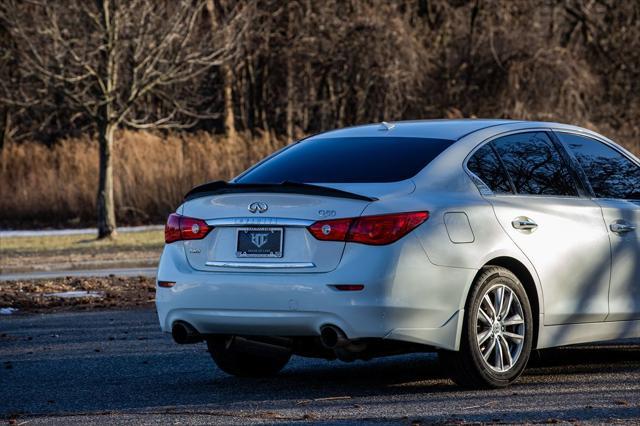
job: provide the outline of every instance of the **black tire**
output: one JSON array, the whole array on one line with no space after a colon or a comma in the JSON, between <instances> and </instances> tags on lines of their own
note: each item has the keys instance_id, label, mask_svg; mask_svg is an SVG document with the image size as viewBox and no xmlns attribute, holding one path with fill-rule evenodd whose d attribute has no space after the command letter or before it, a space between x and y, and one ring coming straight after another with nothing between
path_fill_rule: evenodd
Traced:
<instances>
[{"instance_id":1,"label":"black tire","mask_svg":"<svg viewBox=\"0 0 640 426\"><path fill-rule=\"evenodd\" d=\"M443 351L439 353L441 361L448 370L453 381L460 386L468 388L501 388L512 384L522 373L527 364L531 352L534 324L529 300L522 284L514 274L505 268L496 266L488 266L483 269L473 285L465 307L465 317L461 336L460 351ZM503 323L494 326L486 325L482 332L480 323L490 324L478 318L486 317L478 312L481 306L483 311L492 306L483 297L488 292L501 291L509 296L509 292L501 287L508 287L518 299L523 319L524 331L521 325L511 325L512 322L519 322L516 316L511 316L511 321L502 318L508 325L500 327ZM489 330L488 343L482 346L479 342ZM503 372L505 357L513 363ZM517 358L511 359L512 353L508 342L512 343ZM504 345L498 349L495 342L504 343L509 351L507 356ZM513 339L514 334L523 335L522 344L517 343L521 339ZM485 361L481 347L485 350L489 360ZM494 301L490 296L500 293L489 293L489 300ZM494 319L500 319L500 312L497 313ZM502 338L501 333L510 336ZM493 346L489 345L494 338Z\"/></svg>"},{"instance_id":2,"label":"black tire","mask_svg":"<svg viewBox=\"0 0 640 426\"><path fill-rule=\"evenodd\" d=\"M265 377L275 375L285 367L291 356L291 352L289 349L266 344L256 344L241 338L229 337L223 338L207 339L208 350L212 358L218 367L228 374L240 377Z\"/></svg>"}]
</instances>

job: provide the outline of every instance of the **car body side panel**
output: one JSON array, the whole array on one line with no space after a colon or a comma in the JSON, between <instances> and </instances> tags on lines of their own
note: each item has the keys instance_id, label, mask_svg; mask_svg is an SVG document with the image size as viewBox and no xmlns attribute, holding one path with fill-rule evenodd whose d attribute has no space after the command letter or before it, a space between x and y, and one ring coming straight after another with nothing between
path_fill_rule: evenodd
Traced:
<instances>
[{"instance_id":1,"label":"car body side panel","mask_svg":"<svg viewBox=\"0 0 640 426\"><path fill-rule=\"evenodd\" d=\"M405 211L428 210L430 215L428 220L412 232L420 242L430 262L435 266L448 268L452 271L465 270L470 272L464 282L456 282L454 288L461 313L465 306L468 295L478 270L498 258L512 258L526 267L533 279L538 300L543 302L544 298L537 274L530 261L504 231L498 222L491 204L478 194L470 179L465 185L471 185L475 192L465 196L444 192L417 190L413 196L391 200L383 200L368 205L363 214L382 214L391 211ZM473 241L466 243L456 243L450 240L445 223L445 215L450 212L463 213L467 216L474 236ZM432 297L441 292L451 291L451 287L438 286ZM541 302L540 313L544 313L544 307ZM461 168L459 173L464 173Z\"/></svg>"},{"instance_id":2,"label":"car body side panel","mask_svg":"<svg viewBox=\"0 0 640 426\"><path fill-rule=\"evenodd\" d=\"M478 270L493 258L492 253L501 252L519 260L523 259L522 253L504 232L497 221L492 207L486 200L480 199L472 201L462 199L446 198L444 194L436 194L425 201L430 205L430 217L428 225L418 229L417 233L430 261L440 266L467 268ZM450 213L464 213L468 219L473 235L473 240L466 242L452 242L445 221L445 216Z\"/></svg>"},{"instance_id":3,"label":"car body side panel","mask_svg":"<svg viewBox=\"0 0 640 426\"><path fill-rule=\"evenodd\" d=\"M538 342L538 349L550 348L560 346L602 341L640 337L640 320L634 320L632 321L621 321L590 323L572 324L545 326L541 327Z\"/></svg>"}]
</instances>

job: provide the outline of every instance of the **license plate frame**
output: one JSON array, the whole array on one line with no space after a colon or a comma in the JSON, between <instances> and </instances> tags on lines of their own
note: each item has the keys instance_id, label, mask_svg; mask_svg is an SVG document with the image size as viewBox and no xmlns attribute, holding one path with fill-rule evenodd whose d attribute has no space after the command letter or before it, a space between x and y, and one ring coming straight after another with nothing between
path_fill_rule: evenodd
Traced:
<instances>
[{"instance_id":1,"label":"license plate frame","mask_svg":"<svg viewBox=\"0 0 640 426\"><path fill-rule=\"evenodd\" d=\"M284 228L280 227L245 227L237 229L236 238L236 257L241 258L282 258L284 250L283 244L284 242ZM270 241L270 237L272 238L276 234L275 241L278 246L274 247L273 240ZM267 239L260 246L259 244L263 238ZM269 247L262 249L265 244L269 244ZM258 236L268 234L265 236Z\"/></svg>"}]
</instances>

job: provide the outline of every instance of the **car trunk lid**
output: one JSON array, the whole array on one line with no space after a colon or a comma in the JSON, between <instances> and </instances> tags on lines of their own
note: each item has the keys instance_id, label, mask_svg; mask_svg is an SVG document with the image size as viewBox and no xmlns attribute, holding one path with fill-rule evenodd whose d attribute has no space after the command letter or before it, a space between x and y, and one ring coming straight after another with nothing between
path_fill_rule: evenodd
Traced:
<instances>
[{"instance_id":1,"label":"car trunk lid","mask_svg":"<svg viewBox=\"0 0 640 426\"><path fill-rule=\"evenodd\" d=\"M317 220L359 217L366 207L381 196L413 191L413 184L357 184L322 186L300 184L288 185L237 185L216 183L188 194L181 213L185 216L203 219L214 228L204 239L184 241L185 252L190 265L196 270L216 272L253 272L257 271L283 273L315 273L331 271L338 266L345 246L345 242L318 241L306 228ZM350 192L356 190L361 193Z\"/></svg>"}]
</instances>

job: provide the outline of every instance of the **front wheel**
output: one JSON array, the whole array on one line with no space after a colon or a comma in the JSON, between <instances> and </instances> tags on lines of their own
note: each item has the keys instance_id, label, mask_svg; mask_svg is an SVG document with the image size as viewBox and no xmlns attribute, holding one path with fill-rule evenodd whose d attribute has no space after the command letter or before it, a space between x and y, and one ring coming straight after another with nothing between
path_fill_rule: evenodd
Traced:
<instances>
[{"instance_id":1,"label":"front wheel","mask_svg":"<svg viewBox=\"0 0 640 426\"><path fill-rule=\"evenodd\" d=\"M210 338L207 341L208 350L212 358L218 367L225 372L231 375L242 377L262 377L275 375L286 366L291 356L290 349L265 343L247 340L243 338L233 337Z\"/></svg>"},{"instance_id":2,"label":"front wheel","mask_svg":"<svg viewBox=\"0 0 640 426\"><path fill-rule=\"evenodd\" d=\"M485 268L476 280L466 305L465 316L461 339L460 352L444 351L440 353L441 359L449 370L453 381L462 386L474 388L496 388L508 386L518 378L525 368L531 351L533 336L533 319L530 305L526 292L517 277L506 268L493 266Z\"/></svg>"}]
</instances>

